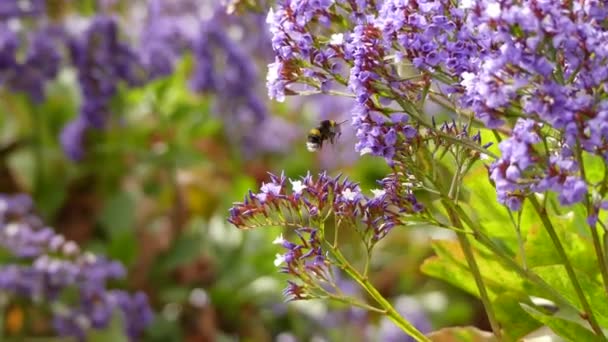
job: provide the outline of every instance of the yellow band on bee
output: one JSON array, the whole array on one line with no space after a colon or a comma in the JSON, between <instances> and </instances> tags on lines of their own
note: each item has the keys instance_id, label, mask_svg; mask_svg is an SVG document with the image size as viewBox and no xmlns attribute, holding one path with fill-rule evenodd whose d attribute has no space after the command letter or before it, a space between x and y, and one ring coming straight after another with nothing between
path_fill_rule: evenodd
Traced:
<instances>
[{"instance_id":1,"label":"yellow band on bee","mask_svg":"<svg viewBox=\"0 0 608 342\"><path fill-rule=\"evenodd\" d=\"M314 128L310 130L309 133L309 134L320 135L320 131L318 129Z\"/></svg>"}]
</instances>

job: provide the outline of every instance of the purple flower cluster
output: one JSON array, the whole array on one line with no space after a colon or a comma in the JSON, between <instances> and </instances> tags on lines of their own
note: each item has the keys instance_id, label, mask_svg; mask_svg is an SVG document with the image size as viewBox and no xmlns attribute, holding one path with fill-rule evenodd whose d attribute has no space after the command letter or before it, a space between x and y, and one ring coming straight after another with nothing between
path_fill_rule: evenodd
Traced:
<instances>
[{"instance_id":1,"label":"purple flower cluster","mask_svg":"<svg viewBox=\"0 0 608 342\"><path fill-rule=\"evenodd\" d=\"M287 251L283 254L277 254L275 261L275 266L281 266L281 272L297 277L301 282L288 281L288 285L283 292L286 301L307 299L311 299L311 295L306 287L315 287L317 283L333 284L333 277L329 269L331 264L324 254L322 247L322 241L320 237L318 229L309 227L300 227L293 231L297 236L298 242L294 243L284 239L282 234L273 242L280 245Z\"/></svg>"},{"instance_id":2,"label":"purple flower cluster","mask_svg":"<svg viewBox=\"0 0 608 342\"><path fill-rule=\"evenodd\" d=\"M121 264L87 252L82 252L76 244L55 233L51 228L45 226L40 218L34 214L31 199L24 195L1 195L0 200L0 248L11 254L11 259L0 268L0 289L11 296L28 300L34 305L42 303L50 304L53 312L53 324L59 335L72 336L82 341L86 340L86 334L89 329L99 329L107 327L113 315L119 312L123 314L126 332L134 341L152 320L152 313L144 293L138 293L133 296L122 290L111 290L106 288L108 281L123 278L126 271ZM69 302L61 296L69 289L77 290L78 298Z\"/></svg>"},{"instance_id":3,"label":"purple flower cluster","mask_svg":"<svg viewBox=\"0 0 608 342\"><path fill-rule=\"evenodd\" d=\"M454 7L453 2L445 0L427 1L385 1L384 2L365 1L280 1L268 16L276 60L269 66L268 79L270 97L282 100L286 94L293 94L295 84L311 85L323 91L328 91L333 82L346 86L355 96L356 104L352 112L353 123L358 139L356 150L362 154L369 153L392 161L397 148L416 136L416 129L409 125L403 114L390 115L386 113L402 112L405 108L393 109L397 100L419 101L423 89L429 88L432 73L443 75L443 79L453 80L447 85L455 85L461 74L476 70L476 59L480 49L473 39L472 31L465 25L465 11ZM399 65L412 62L421 74L415 77L403 77L398 70ZM348 81L343 80L340 70L345 65L350 66ZM458 87L450 87L452 92Z\"/></svg>"},{"instance_id":4,"label":"purple flower cluster","mask_svg":"<svg viewBox=\"0 0 608 342\"><path fill-rule=\"evenodd\" d=\"M501 157L489 167L490 177L495 184L499 202L504 204L512 210L519 210L524 199L531 192L543 192L551 190L559 194L558 199L562 205L570 205L582 201L587 192L587 184L578 175L579 167L568 146L552 146L551 148L560 153L554 153L547 158L540 152L541 134L541 125L530 119L519 119L510 137L500 143Z\"/></svg>"},{"instance_id":5,"label":"purple flower cluster","mask_svg":"<svg viewBox=\"0 0 608 342\"><path fill-rule=\"evenodd\" d=\"M397 151L405 148L408 143L418 136L418 129L408 123L409 119L407 115L394 114L388 117L375 112L368 111L362 106L358 106L354 113L353 125L356 129L356 135L358 139L355 149L363 155L368 153L377 156L383 156L390 164L394 158Z\"/></svg>"},{"instance_id":6,"label":"purple flower cluster","mask_svg":"<svg viewBox=\"0 0 608 342\"><path fill-rule=\"evenodd\" d=\"M225 123L226 135L232 139L237 139L234 144L242 146L244 155L251 155L257 152L270 152L283 151L294 138L294 129L287 121L268 115L268 109L260 94L257 82L259 73L255 58L266 59L263 51L270 51L269 41L263 33L264 23L260 15L252 14L238 18L227 15L222 7L216 9L212 16L199 24L200 28L193 49L196 65L191 81L191 86L194 91L201 93L209 93L214 95L214 112L221 113ZM270 139L265 139L258 134L262 130L267 131ZM249 32L255 32L260 35L257 39Z\"/></svg>"},{"instance_id":7,"label":"purple flower cluster","mask_svg":"<svg viewBox=\"0 0 608 342\"><path fill-rule=\"evenodd\" d=\"M71 42L71 49L72 61L78 72L78 79L81 90L82 100L80 111L80 115L67 125L61 135L60 139L64 149L73 160L81 160L84 156L84 145L86 132L91 129L103 129L112 115L110 105L111 98L118 92L118 84L123 81L131 85L141 84L144 80L145 74L134 51L127 44L120 41L116 19L108 16L98 16L93 19L82 37L75 38Z\"/></svg>"},{"instance_id":8,"label":"purple flower cluster","mask_svg":"<svg viewBox=\"0 0 608 342\"><path fill-rule=\"evenodd\" d=\"M343 36L339 34L334 35L329 41L320 41L317 36L322 36L321 32L328 32L327 28L331 23L331 10L335 9L334 2L329 0L313 1L280 1L275 8L269 12L267 19L272 37L272 48L275 53L275 62L269 65L267 84L270 97L283 102L285 94L293 92L287 86L306 80L310 81L322 89L327 90L330 80L339 72L341 64L338 57L343 55Z\"/></svg>"},{"instance_id":9,"label":"purple flower cluster","mask_svg":"<svg viewBox=\"0 0 608 342\"><path fill-rule=\"evenodd\" d=\"M259 193L251 192L242 203L235 203L230 210L230 216L228 220L238 228L245 229L274 225L302 226L304 222L299 222L294 218L295 222L290 222L288 213L299 212L314 218L325 217L329 211L334 212L336 219L352 223L353 227L369 234L371 241L377 241L385 236L393 227L403 224L406 216L422 212L423 208L406 184L400 183L398 179L388 178L381 182L382 188L374 191L374 197L369 197L363 194L357 184L340 177L331 177L322 172L316 179L309 174L300 180L290 180L292 187L291 193L287 192L286 177L271 175L271 182L263 185Z\"/></svg>"},{"instance_id":10,"label":"purple flower cluster","mask_svg":"<svg viewBox=\"0 0 608 342\"><path fill-rule=\"evenodd\" d=\"M481 56L477 72L464 74L462 84L466 90L463 100L490 128L504 124L507 113L530 119L519 119L511 136L501 143L502 157L490 167L491 177L496 184L499 200L515 210L519 209L523 197L528 191L541 192L551 190L559 194L559 200L562 205L570 205L582 201L588 192L588 187L580 174L577 155L578 148L608 160L608 103L604 100L608 78L608 31L605 24L608 13L607 5L598 1L577 2L566 6L561 1L545 2L511 1L497 3L480 1L473 1L467 25L477 28L477 34L491 43ZM549 148L543 151L532 146L542 141L548 143Z\"/></svg>"},{"instance_id":11,"label":"purple flower cluster","mask_svg":"<svg viewBox=\"0 0 608 342\"><path fill-rule=\"evenodd\" d=\"M36 16L42 14L45 10L45 0L5 0L0 3L0 21L5 20L17 18L26 17Z\"/></svg>"},{"instance_id":12,"label":"purple flower cluster","mask_svg":"<svg viewBox=\"0 0 608 342\"><path fill-rule=\"evenodd\" d=\"M138 53L151 78L166 76L173 72L175 62L181 56L183 52L191 50L198 36L198 28L200 24L199 13L199 5L194 1L175 1L169 2L161 0L149 0L147 6L147 12L146 21L141 34Z\"/></svg>"},{"instance_id":13,"label":"purple flower cluster","mask_svg":"<svg viewBox=\"0 0 608 342\"><path fill-rule=\"evenodd\" d=\"M59 70L61 62L61 53L60 48L63 41L63 36L58 28L51 26L44 26L29 34L26 40L22 41L19 37L19 32L0 21L0 86L15 92L27 94L36 103L42 102L46 96L44 90L46 82L55 78ZM27 47L24 58L18 58L22 48L27 43Z\"/></svg>"},{"instance_id":14,"label":"purple flower cluster","mask_svg":"<svg viewBox=\"0 0 608 342\"><path fill-rule=\"evenodd\" d=\"M503 156L490 167L491 179L496 183L499 201L517 210L523 198L531 192L557 191L561 205L569 205L582 201L589 192L578 165L580 150L608 159L608 104L605 98L608 75L608 31L605 24L608 17L608 6L600 1L569 2L559 1L468 1L457 3L445 0L327 1L286 1L279 1L268 17L276 60L269 66L268 85L270 96L280 100L287 94L295 94L294 85L301 84L327 91L328 79L341 80L335 66L348 65L349 79L341 83L354 94L356 102L352 115L358 140L356 151L385 157L389 163L395 162L396 149L417 136L418 125L407 125L402 116L386 113L404 112L419 121L419 113L413 113L412 108L430 88L437 89L444 99L468 109L490 129L513 122L506 118L519 117L513 132L500 146ZM405 78L399 68L410 63L417 71ZM535 146L542 142L549 147Z\"/></svg>"}]
</instances>

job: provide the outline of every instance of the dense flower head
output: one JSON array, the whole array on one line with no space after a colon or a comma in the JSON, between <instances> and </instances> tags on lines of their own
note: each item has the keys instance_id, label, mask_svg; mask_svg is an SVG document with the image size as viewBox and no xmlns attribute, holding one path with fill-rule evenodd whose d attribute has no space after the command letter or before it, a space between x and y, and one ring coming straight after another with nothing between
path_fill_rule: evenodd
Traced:
<instances>
[{"instance_id":1,"label":"dense flower head","mask_svg":"<svg viewBox=\"0 0 608 342\"><path fill-rule=\"evenodd\" d=\"M30 300L33 304L42 303L52 304L54 326L58 333L62 335L75 337L82 341L86 340L86 331L90 328L106 328L115 312L122 312L129 337L136 339L151 321L151 311L144 293L138 293L134 297L121 290L112 290L107 288L107 283L112 280L123 278L126 272L123 266L119 263L91 253L81 251L77 244L56 233L50 228L45 226L40 218L35 214L31 199L24 195L1 195L0 200L0 247L11 255L9 262L0 268L0 289L12 297ZM78 299L67 300L61 296L68 289L77 289Z\"/></svg>"},{"instance_id":2,"label":"dense flower head","mask_svg":"<svg viewBox=\"0 0 608 342\"><path fill-rule=\"evenodd\" d=\"M72 42L71 50L73 61L78 71L78 77L83 99L81 107L81 114L92 128L104 128L110 115L109 101L116 92L120 81L125 81L137 84L138 68L136 55L127 44L121 41L118 25L115 18L101 15L94 18L83 37L79 37Z\"/></svg>"},{"instance_id":3,"label":"dense flower head","mask_svg":"<svg viewBox=\"0 0 608 342\"><path fill-rule=\"evenodd\" d=\"M292 300L307 299L310 294L306 290L306 286L313 286L320 283L327 284L332 282L333 278L332 273L328 270L331 264L325 255L322 244L323 242L318 229L310 227L301 227L294 230L296 243L291 242L283 238L283 233L273 243L278 244L286 251L282 254L277 254L275 261L275 266L280 267L281 272L286 273L299 278L302 282L290 282L284 293L286 300Z\"/></svg>"},{"instance_id":4,"label":"dense flower head","mask_svg":"<svg viewBox=\"0 0 608 342\"><path fill-rule=\"evenodd\" d=\"M404 184L400 184L386 180L381 182L382 188L375 191L374 196L365 196L357 184L339 176L331 177L322 172L317 178L308 175L300 180L289 180L290 186L285 176L279 176L271 175L271 182L263 185L260 193L251 192L242 203L235 203L230 210L229 222L242 229L246 229L265 226L287 225L299 227L302 223L294 213L310 217L314 219L324 217L330 212L334 213L338 221L350 222L352 226L369 235L371 241L377 241L386 235L393 227L404 224L407 216L422 212L423 207L417 200L409 188Z\"/></svg>"},{"instance_id":5,"label":"dense flower head","mask_svg":"<svg viewBox=\"0 0 608 342\"><path fill-rule=\"evenodd\" d=\"M5 0L0 3L0 20L5 20L26 17L31 17L41 15L45 10L45 0Z\"/></svg>"},{"instance_id":6,"label":"dense flower head","mask_svg":"<svg viewBox=\"0 0 608 342\"><path fill-rule=\"evenodd\" d=\"M502 141L499 145L502 154L500 158L489 166L490 177L496 186L499 201L513 210L520 210L523 199L531 192L543 192L551 190L559 194L558 199L562 205L571 205L582 201L588 191L586 183L580 177L578 163L569 147L556 141L551 141L554 146L550 147L553 152L548 158L542 154L540 149L541 137L541 125L530 119L519 119L510 137Z\"/></svg>"},{"instance_id":7,"label":"dense flower head","mask_svg":"<svg viewBox=\"0 0 608 342\"><path fill-rule=\"evenodd\" d=\"M444 0L430 1L385 1L377 2L364 0L343 2L323 1L306 1L302 2L280 1L269 13L267 19L272 36L275 62L270 64L267 78L270 97L281 100L287 95L298 94L297 85L315 88L325 93L333 88L342 91L345 87L355 98L352 114L352 122L357 135L356 152L384 157L389 163L393 161L396 151L417 136L418 122L408 123L408 110L398 105L400 101L419 102L424 90L439 85L453 93L459 89L458 82L462 74L476 70L481 47L474 40L474 32L466 25L466 12L455 7L453 2ZM414 65L415 72L403 72L409 65ZM442 83L433 79L433 74L441 74ZM400 114L388 115L395 112Z\"/></svg>"},{"instance_id":8,"label":"dense flower head","mask_svg":"<svg viewBox=\"0 0 608 342\"><path fill-rule=\"evenodd\" d=\"M479 35L489 37L492 43L480 60L479 71L465 76L466 101L480 118L492 127L503 124L507 108L519 108L521 115L547 123L564 134L565 142L572 146L579 142L585 150L602 155L606 153L603 110L605 106L602 94L606 94L605 83L608 77L608 31L604 25L605 3L591 1L564 6L562 1L549 1L543 2L521 1L493 2L474 1L468 24L476 27Z\"/></svg>"},{"instance_id":9,"label":"dense flower head","mask_svg":"<svg viewBox=\"0 0 608 342\"><path fill-rule=\"evenodd\" d=\"M173 72L174 64L184 51L191 50L198 36L198 28L200 24L199 11L201 6L192 1L177 1L149 0L147 4L147 13L144 26L140 35L140 44L137 52L150 77L155 78L169 75Z\"/></svg>"},{"instance_id":10,"label":"dense flower head","mask_svg":"<svg viewBox=\"0 0 608 342\"><path fill-rule=\"evenodd\" d=\"M19 38L23 33L18 32L8 24L0 22L0 58L0 85L10 91L27 94L36 103L42 102L45 98L45 86L47 82L55 78L58 73L62 60L62 47L65 41L65 37L60 27L50 26L42 26L31 32L23 38ZM19 55L25 48L24 57Z\"/></svg>"}]
</instances>

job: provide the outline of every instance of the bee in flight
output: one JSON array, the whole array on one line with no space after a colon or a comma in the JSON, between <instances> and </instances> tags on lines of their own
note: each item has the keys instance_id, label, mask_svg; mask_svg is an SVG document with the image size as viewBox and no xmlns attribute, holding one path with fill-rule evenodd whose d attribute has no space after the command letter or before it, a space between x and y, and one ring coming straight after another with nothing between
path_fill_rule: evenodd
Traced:
<instances>
[{"instance_id":1,"label":"bee in flight","mask_svg":"<svg viewBox=\"0 0 608 342\"><path fill-rule=\"evenodd\" d=\"M347 120L338 123L333 120L323 120L318 127L310 130L307 136L307 141L306 145L309 152L314 152L322 148L324 140L328 140L334 145L335 141L339 136L341 134L340 125L347 121Z\"/></svg>"}]
</instances>

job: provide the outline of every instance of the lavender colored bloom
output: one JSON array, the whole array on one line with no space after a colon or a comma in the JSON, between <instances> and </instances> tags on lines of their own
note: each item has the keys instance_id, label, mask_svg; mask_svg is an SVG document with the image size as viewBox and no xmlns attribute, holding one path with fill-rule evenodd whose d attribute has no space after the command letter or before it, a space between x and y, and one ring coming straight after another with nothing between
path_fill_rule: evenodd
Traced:
<instances>
[{"instance_id":1,"label":"lavender colored bloom","mask_svg":"<svg viewBox=\"0 0 608 342\"><path fill-rule=\"evenodd\" d=\"M64 151L71 160L78 161L82 160L85 155L85 143L86 133L89 127L86 121L82 117L78 117L66 125L61 132L59 140Z\"/></svg>"},{"instance_id":2,"label":"lavender colored bloom","mask_svg":"<svg viewBox=\"0 0 608 342\"><path fill-rule=\"evenodd\" d=\"M81 115L91 127L98 128L105 127L110 115L109 102L116 92L118 83L122 80L133 83L137 83L136 76L137 60L134 54L127 45L119 41L119 35L117 23L114 18L103 16L96 16L82 38L73 41L71 48L73 61L78 71L78 77L83 97L83 103L81 107Z\"/></svg>"},{"instance_id":3,"label":"lavender colored bloom","mask_svg":"<svg viewBox=\"0 0 608 342\"><path fill-rule=\"evenodd\" d=\"M61 47L64 40L64 36L59 28L51 26L42 27L28 35L24 41L19 40L17 33L6 25L0 22L0 47L4 50L0 54L0 85L5 87L10 91L28 94L34 102L39 103L45 99L45 89L46 82L55 78L61 64ZM26 56L22 59L17 58L18 49L27 44Z\"/></svg>"},{"instance_id":4,"label":"lavender colored bloom","mask_svg":"<svg viewBox=\"0 0 608 342\"><path fill-rule=\"evenodd\" d=\"M104 129L111 117L110 101L117 92L119 83L124 82L133 86L142 84L146 79L143 67L134 51L125 43L120 41L117 23L114 18L106 16L98 16L93 18L88 28L81 37L73 38L70 45L72 60L78 72L78 79L82 95L82 100L79 117L66 126L61 134L61 142L68 156L74 160L81 160L84 155L84 135L88 129Z\"/></svg>"},{"instance_id":5,"label":"lavender colored bloom","mask_svg":"<svg viewBox=\"0 0 608 342\"><path fill-rule=\"evenodd\" d=\"M86 340L86 332L90 329L98 329L107 327L114 312L121 312L124 316L127 332L132 339L136 340L151 320L151 312L144 294L140 292L133 297L122 291L107 289L108 281L125 277L125 269L121 264L87 252L81 252L76 244L55 233L51 228L45 227L39 218L34 214L31 200L25 195L7 196L2 195L0 199L0 248L11 254L18 263L0 266L0 289L10 296L31 299L35 305L39 303L51 304L53 311L53 324L58 334L74 337L81 341ZM68 300L60 296L68 289L76 290L79 295L77 299Z\"/></svg>"},{"instance_id":6,"label":"lavender colored bloom","mask_svg":"<svg viewBox=\"0 0 608 342\"><path fill-rule=\"evenodd\" d=\"M423 207L417 200L409 187L400 183L396 178L389 177L381 182L383 190L382 196L369 197L363 194L357 184L346 179L342 180L338 177L333 178L322 172L316 179L310 175L303 177L301 181L291 181L295 191L287 192L286 179L283 175L279 176L271 175L271 182L264 185L265 191L256 194L251 192L242 203L235 203L230 210L229 222L240 228L248 228L258 225L261 218L266 217L274 210L304 210L311 215L320 211L333 211L337 217L361 222L361 229L370 233L372 240L376 241L382 238L394 227L403 224L404 215L413 215L422 211ZM400 209L398 213L385 210L389 205L393 205Z\"/></svg>"},{"instance_id":7,"label":"lavender colored bloom","mask_svg":"<svg viewBox=\"0 0 608 342\"><path fill-rule=\"evenodd\" d=\"M160 0L148 0L146 21L140 39L140 47L138 53L146 70L151 78L167 76L172 72L175 63L182 53L191 49L197 40L198 34L197 28L200 24L200 19L198 15L200 5L193 1L185 0L169 2Z\"/></svg>"},{"instance_id":8,"label":"lavender colored bloom","mask_svg":"<svg viewBox=\"0 0 608 342\"><path fill-rule=\"evenodd\" d=\"M41 15L45 10L45 0L5 0L0 3L0 20L5 20L24 17Z\"/></svg>"}]
</instances>

